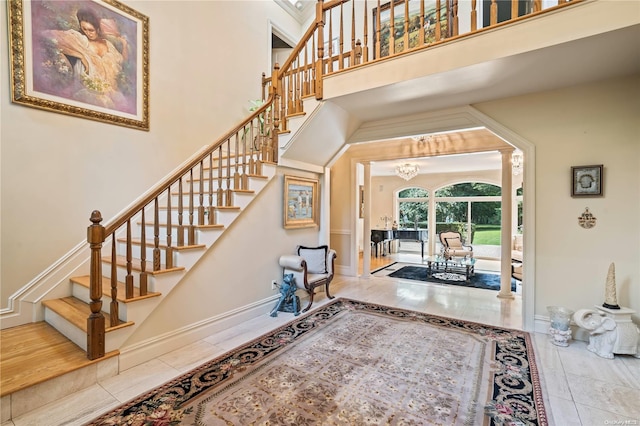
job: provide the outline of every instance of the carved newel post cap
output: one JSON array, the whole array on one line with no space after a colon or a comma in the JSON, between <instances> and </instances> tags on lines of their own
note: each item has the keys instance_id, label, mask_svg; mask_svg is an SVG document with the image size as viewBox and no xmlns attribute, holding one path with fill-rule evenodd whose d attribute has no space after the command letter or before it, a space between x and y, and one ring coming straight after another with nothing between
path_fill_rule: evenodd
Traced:
<instances>
[{"instance_id":1,"label":"carved newel post cap","mask_svg":"<svg viewBox=\"0 0 640 426\"><path fill-rule=\"evenodd\" d=\"M605 292L605 301L602 306L609 309L620 309L617 300L616 288L615 277L615 264L612 262L609 267L606 283Z\"/></svg>"}]
</instances>

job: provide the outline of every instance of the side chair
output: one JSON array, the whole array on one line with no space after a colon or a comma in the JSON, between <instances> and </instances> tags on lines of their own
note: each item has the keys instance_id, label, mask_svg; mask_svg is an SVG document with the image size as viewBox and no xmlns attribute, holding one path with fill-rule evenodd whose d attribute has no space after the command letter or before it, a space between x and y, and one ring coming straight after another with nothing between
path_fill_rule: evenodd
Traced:
<instances>
[{"instance_id":1,"label":"side chair","mask_svg":"<svg viewBox=\"0 0 640 426\"><path fill-rule=\"evenodd\" d=\"M295 280L297 287L306 291L309 296L309 303L301 312L307 312L311 307L314 300L315 288L324 285L326 294L329 299L333 299L335 297L330 295L329 286L334 276L334 262L337 255L335 250L331 249L326 245L313 247L297 246L295 255L282 255L279 260L279 264L283 269L283 275L289 273L294 275Z\"/></svg>"}]
</instances>

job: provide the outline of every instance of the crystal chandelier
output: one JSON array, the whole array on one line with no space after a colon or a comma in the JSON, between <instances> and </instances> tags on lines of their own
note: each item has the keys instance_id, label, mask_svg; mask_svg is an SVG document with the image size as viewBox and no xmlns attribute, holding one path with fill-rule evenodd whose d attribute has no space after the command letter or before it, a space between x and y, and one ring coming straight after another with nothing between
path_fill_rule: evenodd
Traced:
<instances>
[{"instance_id":1,"label":"crystal chandelier","mask_svg":"<svg viewBox=\"0 0 640 426\"><path fill-rule=\"evenodd\" d=\"M395 171L396 175L402 178L407 181L415 177L418 173L419 169L418 165L406 163L401 165L396 166Z\"/></svg>"},{"instance_id":2,"label":"crystal chandelier","mask_svg":"<svg viewBox=\"0 0 640 426\"><path fill-rule=\"evenodd\" d=\"M523 158L522 154L517 153L513 153L512 156L512 170L513 174L517 176L518 175L522 173L523 167Z\"/></svg>"}]
</instances>

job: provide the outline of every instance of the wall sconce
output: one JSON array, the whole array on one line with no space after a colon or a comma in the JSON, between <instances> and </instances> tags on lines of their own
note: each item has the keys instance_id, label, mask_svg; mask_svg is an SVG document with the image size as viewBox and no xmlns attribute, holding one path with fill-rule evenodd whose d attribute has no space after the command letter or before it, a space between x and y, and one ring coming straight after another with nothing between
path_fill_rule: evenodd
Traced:
<instances>
[{"instance_id":1,"label":"wall sconce","mask_svg":"<svg viewBox=\"0 0 640 426\"><path fill-rule=\"evenodd\" d=\"M513 175L518 175L522 173L523 169L523 155L519 153L513 153L512 156L512 169Z\"/></svg>"}]
</instances>

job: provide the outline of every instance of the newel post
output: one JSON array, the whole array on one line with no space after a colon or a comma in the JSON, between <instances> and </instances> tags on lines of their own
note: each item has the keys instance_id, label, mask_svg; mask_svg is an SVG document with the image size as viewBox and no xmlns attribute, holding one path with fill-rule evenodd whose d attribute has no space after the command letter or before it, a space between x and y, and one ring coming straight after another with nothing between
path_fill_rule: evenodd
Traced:
<instances>
[{"instance_id":1,"label":"newel post","mask_svg":"<svg viewBox=\"0 0 640 426\"><path fill-rule=\"evenodd\" d=\"M100 223L102 219L101 213L96 210L91 213L90 221L93 223L87 228L87 240L90 245L91 254L90 263L90 306L91 314L87 320L87 357L91 360L104 357L105 353L105 318L101 311L102 305L102 270L101 251L105 236L105 229Z\"/></svg>"},{"instance_id":2,"label":"newel post","mask_svg":"<svg viewBox=\"0 0 640 426\"><path fill-rule=\"evenodd\" d=\"M318 55L315 66L315 81L316 85L315 92L315 96L317 100L321 100L323 97L323 85L324 63L324 21L323 0L319 0L316 4L316 20L317 42Z\"/></svg>"}]
</instances>

